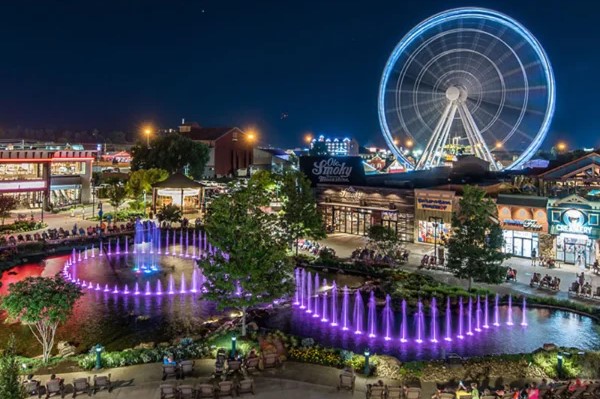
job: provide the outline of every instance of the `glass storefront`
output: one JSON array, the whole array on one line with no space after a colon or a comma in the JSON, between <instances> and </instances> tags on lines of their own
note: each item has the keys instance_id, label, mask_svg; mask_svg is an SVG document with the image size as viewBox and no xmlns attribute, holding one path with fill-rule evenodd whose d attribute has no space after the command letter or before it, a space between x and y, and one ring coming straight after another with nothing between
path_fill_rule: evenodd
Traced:
<instances>
[{"instance_id":1,"label":"glass storefront","mask_svg":"<svg viewBox=\"0 0 600 399\"><path fill-rule=\"evenodd\" d=\"M366 235L372 223L372 211L368 209L350 207L340 206L332 206L326 207L324 213L326 226L336 232L360 235Z\"/></svg>"},{"instance_id":2,"label":"glass storefront","mask_svg":"<svg viewBox=\"0 0 600 399\"><path fill-rule=\"evenodd\" d=\"M582 267L591 265L594 261L594 240L585 235L581 234L562 233L558 235L556 242L556 252L557 260L562 261L566 263L578 265Z\"/></svg>"},{"instance_id":3,"label":"glass storefront","mask_svg":"<svg viewBox=\"0 0 600 399\"><path fill-rule=\"evenodd\" d=\"M358 235L367 235L369 228L373 225L380 224L390 228L397 233L400 241L407 242L412 242L412 236L414 215L397 211L387 211L375 208L371 209L367 208L337 205L323 206L323 214L326 226L330 231ZM377 220L380 214L381 219Z\"/></svg>"},{"instance_id":4,"label":"glass storefront","mask_svg":"<svg viewBox=\"0 0 600 399\"><path fill-rule=\"evenodd\" d=\"M502 249L504 253L510 254L514 256L527 258L531 258L533 249L535 249L536 255L538 258L540 254L539 249L539 238L538 233L535 233L523 231L503 230L504 245Z\"/></svg>"},{"instance_id":5,"label":"glass storefront","mask_svg":"<svg viewBox=\"0 0 600 399\"><path fill-rule=\"evenodd\" d=\"M433 244L437 241L438 244L443 244L449 236L451 229L451 225L448 223L442 223L430 221L418 220L418 234L417 241L420 243L426 243Z\"/></svg>"},{"instance_id":6,"label":"glass storefront","mask_svg":"<svg viewBox=\"0 0 600 399\"><path fill-rule=\"evenodd\" d=\"M396 232L400 241L405 242L413 242L412 234L414 223L414 215L412 214L395 211L382 211L382 225L391 229Z\"/></svg>"},{"instance_id":7,"label":"glass storefront","mask_svg":"<svg viewBox=\"0 0 600 399\"><path fill-rule=\"evenodd\" d=\"M43 191L30 191L32 192L9 193L5 193L2 195L12 197L18 200L18 208L27 208L32 209L37 208L41 208L43 204Z\"/></svg>"},{"instance_id":8,"label":"glass storefront","mask_svg":"<svg viewBox=\"0 0 600 399\"><path fill-rule=\"evenodd\" d=\"M63 207L63 206L79 204L81 203L81 186L52 186L50 193L50 202L53 206L58 207Z\"/></svg>"}]
</instances>

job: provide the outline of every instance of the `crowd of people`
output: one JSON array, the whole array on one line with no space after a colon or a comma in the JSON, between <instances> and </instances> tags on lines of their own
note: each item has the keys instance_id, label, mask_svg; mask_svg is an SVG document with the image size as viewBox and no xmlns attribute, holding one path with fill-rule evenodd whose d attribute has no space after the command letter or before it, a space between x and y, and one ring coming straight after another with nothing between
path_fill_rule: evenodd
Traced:
<instances>
[{"instance_id":1,"label":"crowd of people","mask_svg":"<svg viewBox=\"0 0 600 399\"><path fill-rule=\"evenodd\" d=\"M555 276L553 277L548 274L542 277L540 273L536 273L534 272L532 277L530 281L530 287L538 286L540 288L547 288L555 291L559 291L560 286L561 279Z\"/></svg>"},{"instance_id":2,"label":"crowd of people","mask_svg":"<svg viewBox=\"0 0 600 399\"><path fill-rule=\"evenodd\" d=\"M599 286L595 294L592 289L592 285L590 281L586 281L585 277L584 272L579 273L581 274L576 274L576 279L569 288L569 292L577 295L589 297L600 296L600 288Z\"/></svg>"},{"instance_id":3,"label":"crowd of people","mask_svg":"<svg viewBox=\"0 0 600 399\"><path fill-rule=\"evenodd\" d=\"M520 386L513 386L506 384L499 388L486 388L480 391L477 383L471 383L466 386L461 380L457 387L439 387L432 396L432 399L442 399L444 394L452 394L457 399L464 397L468 397L472 399L479 399L485 397L495 397L499 399L547 399L553 396L559 390L569 393L580 392L590 389L597 391L600 389L600 384L591 381L585 382L579 378L567 381L549 381L545 378L539 383L533 382Z\"/></svg>"},{"instance_id":4,"label":"crowd of people","mask_svg":"<svg viewBox=\"0 0 600 399\"><path fill-rule=\"evenodd\" d=\"M391 255L382 253L383 252L371 248L366 247L362 248L358 248L353 251L351 255L352 260L364 263L383 264L394 265L398 263L404 263L408 261L409 251L404 248L397 248Z\"/></svg>"},{"instance_id":5,"label":"crowd of people","mask_svg":"<svg viewBox=\"0 0 600 399\"><path fill-rule=\"evenodd\" d=\"M444 258L437 259L439 258L437 256L425 254L422 258L419 267L419 269L424 269L422 268L429 269L436 268L442 266L442 268L445 264L445 262Z\"/></svg>"},{"instance_id":6,"label":"crowd of people","mask_svg":"<svg viewBox=\"0 0 600 399\"><path fill-rule=\"evenodd\" d=\"M324 250L326 250L335 257L336 253L335 250L319 243L320 242L308 240L304 240L304 241L299 243L299 249L306 251L313 255L318 256Z\"/></svg>"}]
</instances>

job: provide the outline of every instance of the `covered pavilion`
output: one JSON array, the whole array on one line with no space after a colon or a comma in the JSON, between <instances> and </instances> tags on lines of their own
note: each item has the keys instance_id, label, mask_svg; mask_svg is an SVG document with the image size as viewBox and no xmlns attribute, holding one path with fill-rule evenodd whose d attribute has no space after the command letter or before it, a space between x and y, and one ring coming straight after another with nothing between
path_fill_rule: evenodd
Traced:
<instances>
[{"instance_id":1,"label":"covered pavilion","mask_svg":"<svg viewBox=\"0 0 600 399\"><path fill-rule=\"evenodd\" d=\"M205 187L204 185L191 179L179 171L169 176L166 180L156 183L152 187L152 209L155 214L158 207L170 204L181 207L182 213L194 213L201 209L203 203Z\"/></svg>"}]
</instances>

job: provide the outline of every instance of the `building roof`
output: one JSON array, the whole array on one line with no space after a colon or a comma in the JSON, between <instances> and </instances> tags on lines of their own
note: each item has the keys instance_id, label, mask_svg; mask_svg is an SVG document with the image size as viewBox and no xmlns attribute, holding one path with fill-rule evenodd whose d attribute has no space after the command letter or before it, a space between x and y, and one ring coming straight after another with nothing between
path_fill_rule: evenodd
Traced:
<instances>
[{"instance_id":1,"label":"building roof","mask_svg":"<svg viewBox=\"0 0 600 399\"><path fill-rule=\"evenodd\" d=\"M197 188L204 187L204 185L193 180L189 178L182 173L178 172L171 175L166 179L160 182L156 183L151 187L156 188L173 188L177 189L192 188Z\"/></svg>"},{"instance_id":2,"label":"building roof","mask_svg":"<svg viewBox=\"0 0 600 399\"><path fill-rule=\"evenodd\" d=\"M215 141L224 136L230 132L236 130L243 133L239 128L235 127L201 127L197 125L190 125L186 126L182 126L180 129L180 133L196 141Z\"/></svg>"},{"instance_id":3,"label":"building roof","mask_svg":"<svg viewBox=\"0 0 600 399\"><path fill-rule=\"evenodd\" d=\"M498 194L498 197L496 203L500 205L510 205L530 207L537 208L545 208L547 204L548 198L546 197L532 196L520 195L516 195Z\"/></svg>"},{"instance_id":4,"label":"building roof","mask_svg":"<svg viewBox=\"0 0 600 399\"><path fill-rule=\"evenodd\" d=\"M592 152L582 157L566 163L546 171L540 174L540 177L547 179L560 179L580 170L584 169L592 165L600 165L600 155L594 152Z\"/></svg>"}]
</instances>

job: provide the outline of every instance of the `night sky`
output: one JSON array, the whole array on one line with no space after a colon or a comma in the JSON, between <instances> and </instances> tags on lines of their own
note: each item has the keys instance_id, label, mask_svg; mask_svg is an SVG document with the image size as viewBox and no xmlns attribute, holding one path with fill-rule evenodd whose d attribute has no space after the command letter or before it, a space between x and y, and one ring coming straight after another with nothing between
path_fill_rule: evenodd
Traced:
<instances>
[{"instance_id":1,"label":"night sky","mask_svg":"<svg viewBox=\"0 0 600 399\"><path fill-rule=\"evenodd\" d=\"M597 98L600 91L600 66L598 13L600 5L588 0L555 1L502 0L496 1L302 1L81 1L40 1L3 2L0 8L1 61L0 66L0 127L22 126L132 131L148 120L161 127L176 127L182 117L205 126L236 125L242 127L257 126L263 144L290 146L300 145L306 132L355 137L366 144L382 144L376 105L379 80L388 56L405 33L422 20L445 9L462 6L483 6L503 12L523 23L540 41L553 64L557 85L557 110L545 148L563 138L572 146L600 146Z\"/></svg>"}]
</instances>

